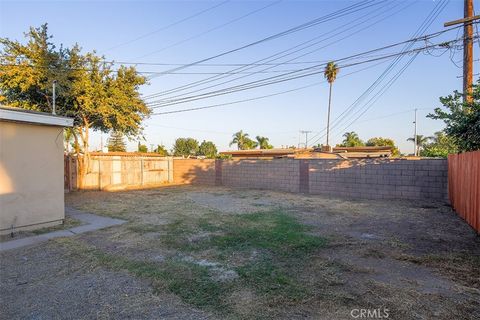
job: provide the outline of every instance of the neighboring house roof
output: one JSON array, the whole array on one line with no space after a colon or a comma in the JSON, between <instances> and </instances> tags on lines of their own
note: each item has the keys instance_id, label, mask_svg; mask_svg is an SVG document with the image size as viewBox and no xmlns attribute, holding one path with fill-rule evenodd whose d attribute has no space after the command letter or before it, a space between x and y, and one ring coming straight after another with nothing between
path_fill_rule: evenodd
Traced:
<instances>
[{"instance_id":1,"label":"neighboring house roof","mask_svg":"<svg viewBox=\"0 0 480 320\"><path fill-rule=\"evenodd\" d=\"M73 127L73 118L64 117L46 113L10 107L0 106L0 121L20 122L41 125L68 127Z\"/></svg>"},{"instance_id":2,"label":"neighboring house roof","mask_svg":"<svg viewBox=\"0 0 480 320\"><path fill-rule=\"evenodd\" d=\"M390 146L360 146L358 147L333 147L333 152L379 152L392 151L393 148Z\"/></svg>"},{"instance_id":3,"label":"neighboring house roof","mask_svg":"<svg viewBox=\"0 0 480 320\"><path fill-rule=\"evenodd\" d=\"M308 149L302 148L295 149L291 148L263 149L239 150L221 152L221 154L230 155L235 158L264 158L285 157L303 159L315 158L322 159L363 158L386 157L390 157L392 153L392 147L387 146L376 147L334 147L332 152L324 152L319 149L307 148Z\"/></svg>"},{"instance_id":4,"label":"neighboring house roof","mask_svg":"<svg viewBox=\"0 0 480 320\"><path fill-rule=\"evenodd\" d=\"M240 150L228 151L220 152L220 154L228 155L232 155L234 157L274 157L290 155L296 154L299 150L287 148L288 149L275 148L277 149L258 149ZM306 149L301 149L304 151Z\"/></svg>"},{"instance_id":5,"label":"neighboring house roof","mask_svg":"<svg viewBox=\"0 0 480 320\"><path fill-rule=\"evenodd\" d=\"M130 157L160 157L165 158L165 156L159 154L153 153L133 152L90 152L90 156L95 157L111 157L115 156Z\"/></svg>"}]
</instances>

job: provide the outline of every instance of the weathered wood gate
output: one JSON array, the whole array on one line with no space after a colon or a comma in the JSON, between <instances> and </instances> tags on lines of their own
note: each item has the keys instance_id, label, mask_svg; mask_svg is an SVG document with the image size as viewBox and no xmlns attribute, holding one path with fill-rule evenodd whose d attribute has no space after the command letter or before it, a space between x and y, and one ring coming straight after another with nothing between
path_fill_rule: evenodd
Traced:
<instances>
[{"instance_id":1,"label":"weathered wood gate","mask_svg":"<svg viewBox=\"0 0 480 320\"><path fill-rule=\"evenodd\" d=\"M173 182L173 165L171 157L164 157L153 154L121 153L91 153L89 166L83 182L83 189L98 190L138 188L143 187L161 185L166 183ZM78 163L76 157L72 156L66 156L64 161L65 165L65 190L69 191L78 189Z\"/></svg>"}]
</instances>

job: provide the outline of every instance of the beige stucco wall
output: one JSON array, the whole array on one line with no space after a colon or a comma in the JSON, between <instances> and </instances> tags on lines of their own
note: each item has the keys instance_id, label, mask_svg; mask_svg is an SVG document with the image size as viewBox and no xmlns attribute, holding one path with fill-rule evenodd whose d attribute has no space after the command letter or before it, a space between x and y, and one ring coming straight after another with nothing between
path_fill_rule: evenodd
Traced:
<instances>
[{"instance_id":1,"label":"beige stucco wall","mask_svg":"<svg viewBox=\"0 0 480 320\"><path fill-rule=\"evenodd\" d=\"M0 234L9 233L12 225L18 230L28 230L63 222L64 216L63 127L38 125L13 122L0 121Z\"/></svg>"}]
</instances>

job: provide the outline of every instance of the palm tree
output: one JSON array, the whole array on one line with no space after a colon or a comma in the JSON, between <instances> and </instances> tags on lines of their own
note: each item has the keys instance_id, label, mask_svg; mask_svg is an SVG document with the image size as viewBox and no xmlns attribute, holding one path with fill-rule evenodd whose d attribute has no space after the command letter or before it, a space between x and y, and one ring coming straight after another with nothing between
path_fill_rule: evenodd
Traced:
<instances>
[{"instance_id":1,"label":"palm tree","mask_svg":"<svg viewBox=\"0 0 480 320\"><path fill-rule=\"evenodd\" d=\"M415 145L416 150L416 154L419 155L420 153L420 151L423 147L429 140L433 139L433 137L429 137L422 135L416 135L416 147ZM410 137L412 138L408 138L407 141L415 142L415 137Z\"/></svg>"},{"instance_id":2,"label":"palm tree","mask_svg":"<svg viewBox=\"0 0 480 320\"><path fill-rule=\"evenodd\" d=\"M347 132L342 136L346 139L343 140L342 146L349 147L363 146L364 144L362 140L359 137L357 133L352 131L353 132Z\"/></svg>"},{"instance_id":3,"label":"palm tree","mask_svg":"<svg viewBox=\"0 0 480 320\"><path fill-rule=\"evenodd\" d=\"M256 136L256 139L258 143L259 148L262 149L272 149L273 147L273 146L269 144L269 138L260 136Z\"/></svg>"},{"instance_id":4,"label":"palm tree","mask_svg":"<svg viewBox=\"0 0 480 320\"><path fill-rule=\"evenodd\" d=\"M336 79L339 69L337 65L332 61L327 64L324 71L324 76L327 80L329 83L329 100L328 107L327 128L327 133L326 144L328 147L329 143L329 129L330 119L331 101L332 87L333 83Z\"/></svg>"},{"instance_id":5,"label":"palm tree","mask_svg":"<svg viewBox=\"0 0 480 320\"><path fill-rule=\"evenodd\" d=\"M250 136L248 134L243 132L243 130L238 131L240 132L236 132L233 136L233 140L231 141L229 145L231 146L235 144L237 145L238 150L244 150L246 146L247 141L249 140L248 136Z\"/></svg>"}]
</instances>

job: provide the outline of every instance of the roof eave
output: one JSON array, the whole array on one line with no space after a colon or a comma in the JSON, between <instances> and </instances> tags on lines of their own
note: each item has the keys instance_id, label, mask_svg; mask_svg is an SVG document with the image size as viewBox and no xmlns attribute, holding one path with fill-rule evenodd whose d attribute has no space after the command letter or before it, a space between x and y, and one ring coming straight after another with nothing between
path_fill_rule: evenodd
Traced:
<instances>
[{"instance_id":1,"label":"roof eave","mask_svg":"<svg viewBox=\"0 0 480 320\"><path fill-rule=\"evenodd\" d=\"M7 108L0 108L0 121L7 121L27 123L33 124L54 126L69 127L73 127L73 118L52 115L48 114L24 112L20 110L13 109Z\"/></svg>"}]
</instances>

